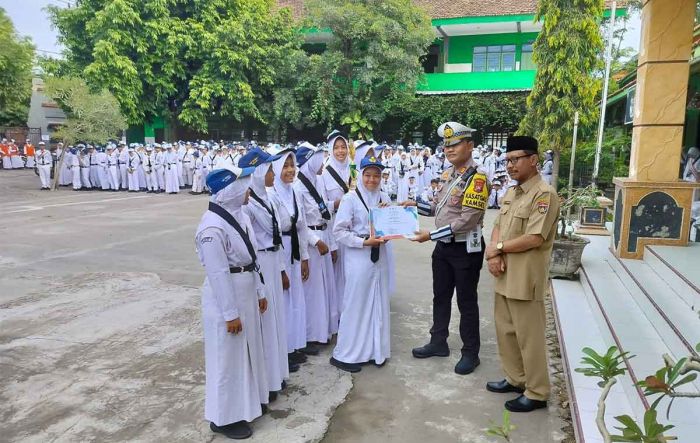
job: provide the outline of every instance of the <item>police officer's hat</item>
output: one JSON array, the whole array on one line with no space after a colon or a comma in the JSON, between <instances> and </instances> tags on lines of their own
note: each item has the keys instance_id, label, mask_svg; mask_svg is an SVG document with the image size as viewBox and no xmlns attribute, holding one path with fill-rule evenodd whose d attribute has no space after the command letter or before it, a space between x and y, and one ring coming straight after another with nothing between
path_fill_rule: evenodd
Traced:
<instances>
[{"instance_id":1,"label":"police officer's hat","mask_svg":"<svg viewBox=\"0 0 700 443\"><path fill-rule=\"evenodd\" d=\"M474 131L475 130L456 122L447 122L440 126L437 131L438 136L443 139L444 146L447 147L455 145L465 139L470 140Z\"/></svg>"},{"instance_id":2,"label":"police officer's hat","mask_svg":"<svg viewBox=\"0 0 700 443\"><path fill-rule=\"evenodd\" d=\"M306 163L315 154L320 151L314 146L307 142L303 142L299 147L296 152L296 160L299 167Z\"/></svg>"},{"instance_id":3,"label":"police officer's hat","mask_svg":"<svg viewBox=\"0 0 700 443\"><path fill-rule=\"evenodd\" d=\"M376 167L380 169L380 171L384 170L386 168L385 167L377 157L373 156L366 156L361 160L360 165L360 170L362 170L368 167Z\"/></svg>"},{"instance_id":4,"label":"police officer's hat","mask_svg":"<svg viewBox=\"0 0 700 443\"><path fill-rule=\"evenodd\" d=\"M256 168L241 168L233 166L227 166L223 168L215 170L209 173L206 178L206 184L211 190L213 194L216 194L227 186L233 183L236 179L246 177L253 173Z\"/></svg>"},{"instance_id":5,"label":"police officer's hat","mask_svg":"<svg viewBox=\"0 0 700 443\"><path fill-rule=\"evenodd\" d=\"M538 152L538 141L534 137L526 136L510 136L507 141L507 152L512 152L522 150L530 153L537 154Z\"/></svg>"}]
</instances>

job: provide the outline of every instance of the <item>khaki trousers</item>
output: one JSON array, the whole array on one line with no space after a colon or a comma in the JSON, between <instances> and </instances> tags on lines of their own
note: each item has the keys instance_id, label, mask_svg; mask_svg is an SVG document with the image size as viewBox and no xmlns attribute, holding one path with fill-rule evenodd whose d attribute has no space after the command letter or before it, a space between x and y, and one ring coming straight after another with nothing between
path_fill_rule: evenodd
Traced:
<instances>
[{"instance_id":1,"label":"khaki trousers","mask_svg":"<svg viewBox=\"0 0 700 443\"><path fill-rule=\"evenodd\" d=\"M503 370L509 383L525 389L525 396L530 399L544 401L548 400L550 393L550 387L546 352L545 329L546 325L544 304L542 300L526 300L508 299L503 295L495 293L495 322L498 347Z\"/></svg>"}]
</instances>

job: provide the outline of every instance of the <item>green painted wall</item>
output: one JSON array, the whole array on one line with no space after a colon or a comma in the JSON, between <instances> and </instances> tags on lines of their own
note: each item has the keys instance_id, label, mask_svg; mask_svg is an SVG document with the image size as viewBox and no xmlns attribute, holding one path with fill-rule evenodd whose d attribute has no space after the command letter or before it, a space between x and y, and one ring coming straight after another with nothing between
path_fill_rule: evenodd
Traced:
<instances>
[{"instance_id":1,"label":"green painted wall","mask_svg":"<svg viewBox=\"0 0 700 443\"><path fill-rule=\"evenodd\" d=\"M533 88L536 71L510 71L508 72L485 72L451 73L425 74L424 81L417 88L417 92L438 92L447 93L455 91L488 91L511 90L529 90Z\"/></svg>"},{"instance_id":2,"label":"green painted wall","mask_svg":"<svg viewBox=\"0 0 700 443\"><path fill-rule=\"evenodd\" d=\"M516 45L516 61L521 61L521 46L535 40L538 34L539 33L513 33L495 34L455 36L449 37L449 46L448 63L472 63L473 57L473 47L478 46L501 45Z\"/></svg>"},{"instance_id":3,"label":"green painted wall","mask_svg":"<svg viewBox=\"0 0 700 443\"><path fill-rule=\"evenodd\" d=\"M162 129L166 128L165 118L160 117L156 117L152 122L148 122L144 124L144 137L155 137L155 129Z\"/></svg>"}]
</instances>

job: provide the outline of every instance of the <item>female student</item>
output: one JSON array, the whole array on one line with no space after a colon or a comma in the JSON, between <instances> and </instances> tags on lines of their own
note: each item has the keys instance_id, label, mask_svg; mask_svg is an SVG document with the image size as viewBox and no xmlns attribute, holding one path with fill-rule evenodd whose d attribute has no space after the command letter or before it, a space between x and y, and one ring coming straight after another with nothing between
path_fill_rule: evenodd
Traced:
<instances>
[{"instance_id":1,"label":"female student","mask_svg":"<svg viewBox=\"0 0 700 443\"><path fill-rule=\"evenodd\" d=\"M200 223L195 237L197 254L206 272L206 277L202 291L202 322L204 333L206 395L205 396L205 418L210 422L210 430L235 439L243 439L253 434L248 423L263 414L262 404L268 403L268 390L261 334L260 314L265 312L267 305L263 288L263 281L257 271L256 238L249 220L240 207L246 202L252 169L231 168L217 171L207 176L207 183L214 194Z\"/></svg>"},{"instance_id":2,"label":"female student","mask_svg":"<svg viewBox=\"0 0 700 443\"><path fill-rule=\"evenodd\" d=\"M369 229L369 209L389 204L389 197L380 191L381 171L385 168L380 161L372 155L362 159L360 163L360 176L356 190L348 193L343 198L336 216L334 231L336 238L345 248L345 289L337 343L330 361L332 365L349 372L357 372L361 370L361 364L372 361L380 367L390 356L390 314L389 299L393 286L393 258L390 247L380 238L371 237Z\"/></svg>"},{"instance_id":3,"label":"female student","mask_svg":"<svg viewBox=\"0 0 700 443\"><path fill-rule=\"evenodd\" d=\"M282 231L283 259L285 273L288 279L283 281L288 360L291 365L306 362L306 356L298 350L306 348L306 307L303 283L309 276L308 230L301 196L294 191L293 185L296 175L296 166L294 152L290 150L279 153L279 158L272 163L274 176L273 187L268 189L268 197L278 206L285 209L290 217L290 230Z\"/></svg>"},{"instance_id":4,"label":"female student","mask_svg":"<svg viewBox=\"0 0 700 443\"><path fill-rule=\"evenodd\" d=\"M342 198L350 189L350 163L348 141L337 129L327 136L328 146L331 150L322 175L322 181L325 192L329 200L333 202L332 217L328 229L331 236L335 220L335 214ZM343 254L341 245L334 241L331 250L331 256L334 268L334 273L336 282L335 287L336 300L332 300L330 318L331 334L337 333L344 288Z\"/></svg>"}]
</instances>

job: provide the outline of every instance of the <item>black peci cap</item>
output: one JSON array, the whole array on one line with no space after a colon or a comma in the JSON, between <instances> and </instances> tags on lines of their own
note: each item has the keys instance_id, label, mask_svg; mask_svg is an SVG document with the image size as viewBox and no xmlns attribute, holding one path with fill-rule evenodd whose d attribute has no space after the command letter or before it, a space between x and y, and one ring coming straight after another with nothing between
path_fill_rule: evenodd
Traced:
<instances>
[{"instance_id":1,"label":"black peci cap","mask_svg":"<svg viewBox=\"0 0 700 443\"><path fill-rule=\"evenodd\" d=\"M508 138L506 152L511 152L520 150L527 151L533 153L538 153L538 141L534 137L526 136L513 136Z\"/></svg>"}]
</instances>

